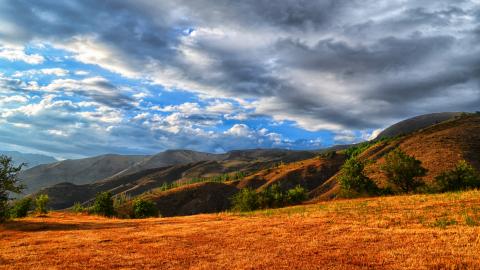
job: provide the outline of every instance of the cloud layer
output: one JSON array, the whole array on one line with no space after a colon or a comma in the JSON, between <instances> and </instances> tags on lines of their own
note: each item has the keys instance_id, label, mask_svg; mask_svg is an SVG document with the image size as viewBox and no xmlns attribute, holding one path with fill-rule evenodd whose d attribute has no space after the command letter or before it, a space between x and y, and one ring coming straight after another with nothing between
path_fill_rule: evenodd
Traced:
<instances>
[{"instance_id":1,"label":"cloud layer","mask_svg":"<svg viewBox=\"0 0 480 270\"><path fill-rule=\"evenodd\" d=\"M21 62L31 67L1 70L1 92L12 106L2 105L0 128L3 141L14 144L9 134L15 129L27 125L45 128L47 135L85 142L89 136L100 145L118 145L101 151L118 151L130 144L142 151L146 149L185 148L214 151L245 147L320 147L318 141L347 142L368 138L368 133L404 118L428 112L477 110L480 103L480 6L479 0L445 1L355 1L225 1L202 0L194 1L100 1L89 0L60 2L41 0L7 0L0 3L0 39L0 59L8 63ZM72 124L83 123L89 127L97 126L98 130L78 130ZM291 126L298 130L295 135L277 126ZM165 102L161 95L175 97L175 102ZM69 153L94 153L73 148ZM37 149L44 140L37 137ZM70 127L61 129L57 125L61 123ZM131 144L137 138L145 143ZM88 147L95 149L97 145L90 143ZM322 132L331 132L330 139ZM49 145L44 151L53 151Z\"/></svg>"}]
</instances>

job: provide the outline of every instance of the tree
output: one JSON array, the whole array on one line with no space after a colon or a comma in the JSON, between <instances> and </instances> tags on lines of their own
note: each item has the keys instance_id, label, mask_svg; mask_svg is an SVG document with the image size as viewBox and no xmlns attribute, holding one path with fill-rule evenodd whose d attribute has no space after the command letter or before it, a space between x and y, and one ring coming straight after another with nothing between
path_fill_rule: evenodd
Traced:
<instances>
[{"instance_id":1,"label":"tree","mask_svg":"<svg viewBox=\"0 0 480 270\"><path fill-rule=\"evenodd\" d=\"M136 199L133 203L133 217L136 218L157 217L158 215L158 210L156 205L155 202L149 200L141 199Z\"/></svg>"},{"instance_id":2,"label":"tree","mask_svg":"<svg viewBox=\"0 0 480 270\"><path fill-rule=\"evenodd\" d=\"M295 186L297 187L288 190L286 196L287 199L286 199L289 204L296 204L300 203L304 201L308 198L308 195L306 189L299 185Z\"/></svg>"},{"instance_id":3,"label":"tree","mask_svg":"<svg viewBox=\"0 0 480 270\"><path fill-rule=\"evenodd\" d=\"M341 172L339 178L339 183L343 191L361 193L370 195L378 192L378 187L369 177L365 175L365 163L355 158L349 158L341 168Z\"/></svg>"},{"instance_id":4,"label":"tree","mask_svg":"<svg viewBox=\"0 0 480 270\"><path fill-rule=\"evenodd\" d=\"M18 166L14 166L11 158L6 156L1 155L0 158L0 222L5 221L9 216L9 210L8 201L10 200L9 193L15 193L19 194L25 188L20 182L18 178L18 174L22 168L26 164L21 164Z\"/></svg>"},{"instance_id":5,"label":"tree","mask_svg":"<svg viewBox=\"0 0 480 270\"><path fill-rule=\"evenodd\" d=\"M49 201L49 196L46 194L41 194L35 199L36 211L40 214L47 214L48 212L48 210L47 205Z\"/></svg>"},{"instance_id":6,"label":"tree","mask_svg":"<svg viewBox=\"0 0 480 270\"><path fill-rule=\"evenodd\" d=\"M255 191L249 188L246 188L241 190L236 194L232 197L233 210L242 212L245 211L251 211L255 210L259 208L259 204L258 195Z\"/></svg>"},{"instance_id":7,"label":"tree","mask_svg":"<svg viewBox=\"0 0 480 270\"><path fill-rule=\"evenodd\" d=\"M454 169L444 172L435 178L438 186L441 192L452 191L465 190L471 188L480 188L480 176L476 169L464 160L460 160Z\"/></svg>"},{"instance_id":8,"label":"tree","mask_svg":"<svg viewBox=\"0 0 480 270\"><path fill-rule=\"evenodd\" d=\"M10 217L13 218L19 218L26 217L28 213L28 212L32 207L32 198L28 197L21 199L16 201L13 206L10 212Z\"/></svg>"},{"instance_id":9,"label":"tree","mask_svg":"<svg viewBox=\"0 0 480 270\"><path fill-rule=\"evenodd\" d=\"M401 191L407 193L415 191L416 189L424 184L420 178L426 175L427 169L421 166L421 162L413 157L408 155L399 149L397 148L389 153L386 157L386 162L381 168L381 169L387 177L388 182Z\"/></svg>"},{"instance_id":10,"label":"tree","mask_svg":"<svg viewBox=\"0 0 480 270\"><path fill-rule=\"evenodd\" d=\"M109 217L113 216L115 215L114 204L113 198L111 193L109 192L99 192L101 193L97 193L92 209L93 212L97 214L102 215Z\"/></svg>"}]
</instances>

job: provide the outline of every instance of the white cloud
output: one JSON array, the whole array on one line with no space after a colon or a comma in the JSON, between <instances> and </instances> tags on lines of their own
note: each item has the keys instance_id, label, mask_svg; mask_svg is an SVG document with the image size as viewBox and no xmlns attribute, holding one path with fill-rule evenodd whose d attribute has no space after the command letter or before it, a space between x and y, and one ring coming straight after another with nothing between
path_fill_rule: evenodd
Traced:
<instances>
[{"instance_id":1,"label":"white cloud","mask_svg":"<svg viewBox=\"0 0 480 270\"><path fill-rule=\"evenodd\" d=\"M23 47L21 46L11 46L1 45L0 43L0 57L13 62L16 61L22 61L33 65L40 64L44 62L44 57L38 54L26 54Z\"/></svg>"},{"instance_id":2,"label":"white cloud","mask_svg":"<svg viewBox=\"0 0 480 270\"><path fill-rule=\"evenodd\" d=\"M60 68L42 68L44 69L39 69L35 70L35 69L23 71L18 71L13 74L12 77L19 77L32 76L41 74L46 75L53 75L59 77L63 77L68 75L70 71Z\"/></svg>"}]
</instances>

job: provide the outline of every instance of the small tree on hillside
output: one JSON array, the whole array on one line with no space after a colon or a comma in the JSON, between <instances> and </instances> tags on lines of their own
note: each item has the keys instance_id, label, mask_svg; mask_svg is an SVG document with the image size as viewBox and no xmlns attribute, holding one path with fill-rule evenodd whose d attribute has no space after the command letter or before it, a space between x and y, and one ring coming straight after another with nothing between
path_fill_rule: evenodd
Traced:
<instances>
[{"instance_id":1,"label":"small tree on hillside","mask_svg":"<svg viewBox=\"0 0 480 270\"><path fill-rule=\"evenodd\" d=\"M465 190L471 188L480 188L480 176L476 169L464 160L462 160L457 164L455 168L449 171L443 173L436 177L435 179L439 188L441 192L452 191Z\"/></svg>"},{"instance_id":2,"label":"small tree on hillside","mask_svg":"<svg viewBox=\"0 0 480 270\"><path fill-rule=\"evenodd\" d=\"M365 163L355 158L349 158L342 167L339 179L339 183L342 189L347 192L354 192L362 194L373 194L378 193L378 187L369 177L365 175Z\"/></svg>"},{"instance_id":3,"label":"small tree on hillside","mask_svg":"<svg viewBox=\"0 0 480 270\"><path fill-rule=\"evenodd\" d=\"M9 193L15 193L19 194L25 188L20 182L18 178L18 174L22 168L26 164L21 164L18 166L14 166L11 158L6 156L1 155L0 158L0 222L5 221L9 216L9 210L8 201L10 200Z\"/></svg>"},{"instance_id":4,"label":"small tree on hillside","mask_svg":"<svg viewBox=\"0 0 480 270\"><path fill-rule=\"evenodd\" d=\"M381 168L387 177L388 182L403 192L412 192L424 184L420 178L426 175L427 169L421 166L421 162L413 157L408 155L399 149L395 149L389 153L386 157L386 162Z\"/></svg>"},{"instance_id":5,"label":"small tree on hillside","mask_svg":"<svg viewBox=\"0 0 480 270\"><path fill-rule=\"evenodd\" d=\"M35 199L36 211L40 214L47 214L48 212L47 203L48 205L49 200L49 196L45 194L41 194Z\"/></svg>"},{"instance_id":6,"label":"small tree on hillside","mask_svg":"<svg viewBox=\"0 0 480 270\"><path fill-rule=\"evenodd\" d=\"M253 190L249 188L245 188L241 190L238 193L233 196L232 201L233 206L232 209L236 211L242 211L240 212L257 210L259 207L259 197L257 193Z\"/></svg>"},{"instance_id":7,"label":"small tree on hillside","mask_svg":"<svg viewBox=\"0 0 480 270\"><path fill-rule=\"evenodd\" d=\"M115 215L114 204L113 198L111 193L109 192L99 192L101 193L97 193L92 209L93 212L97 214L102 215L109 217Z\"/></svg>"},{"instance_id":8,"label":"small tree on hillside","mask_svg":"<svg viewBox=\"0 0 480 270\"><path fill-rule=\"evenodd\" d=\"M28 197L24 198L16 201L11 209L10 213L10 217L13 218L20 218L25 217L28 215L28 211L31 210L32 206L32 198Z\"/></svg>"}]
</instances>

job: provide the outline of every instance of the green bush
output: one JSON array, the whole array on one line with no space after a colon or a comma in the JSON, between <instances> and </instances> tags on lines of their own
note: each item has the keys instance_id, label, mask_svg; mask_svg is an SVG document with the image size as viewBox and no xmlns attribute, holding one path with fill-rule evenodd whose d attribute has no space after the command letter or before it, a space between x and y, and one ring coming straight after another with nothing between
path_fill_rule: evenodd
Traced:
<instances>
[{"instance_id":1,"label":"green bush","mask_svg":"<svg viewBox=\"0 0 480 270\"><path fill-rule=\"evenodd\" d=\"M9 203L10 197L8 196L12 193L16 193L19 194L25 188L20 182L18 178L18 174L22 168L26 164L21 164L18 166L14 166L11 158L6 156L1 155L0 158L0 222L2 222L9 218L10 214L10 207Z\"/></svg>"},{"instance_id":2,"label":"green bush","mask_svg":"<svg viewBox=\"0 0 480 270\"><path fill-rule=\"evenodd\" d=\"M77 202L75 203L74 204L72 208L71 207L72 212L79 213L86 211L86 208L82 206L82 204L78 202Z\"/></svg>"},{"instance_id":3,"label":"green bush","mask_svg":"<svg viewBox=\"0 0 480 270\"><path fill-rule=\"evenodd\" d=\"M135 199L133 203L133 216L134 218L138 218L157 217L158 215L158 210L156 205L155 202L149 200L141 199Z\"/></svg>"},{"instance_id":4,"label":"green bush","mask_svg":"<svg viewBox=\"0 0 480 270\"><path fill-rule=\"evenodd\" d=\"M251 211L255 210L259 208L259 204L258 195L255 191L249 188L241 189L238 193L233 196L232 201L233 207L232 209L236 211Z\"/></svg>"},{"instance_id":5,"label":"green bush","mask_svg":"<svg viewBox=\"0 0 480 270\"><path fill-rule=\"evenodd\" d=\"M110 217L115 215L114 205L112 195L110 192L99 192L101 193L97 193L94 203L92 207L92 212L96 214L105 216Z\"/></svg>"},{"instance_id":6,"label":"green bush","mask_svg":"<svg viewBox=\"0 0 480 270\"><path fill-rule=\"evenodd\" d=\"M350 194L352 193L366 194L370 195L377 194L379 190L375 183L371 179L365 175L365 163L355 158L349 158L342 167L340 173L339 179L339 183L343 191Z\"/></svg>"},{"instance_id":7,"label":"green bush","mask_svg":"<svg viewBox=\"0 0 480 270\"><path fill-rule=\"evenodd\" d=\"M306 189L302 187L299 185L298 184L295 188L291 189L288 190L286 196L287 199L286 200L288 204L297 204L302 202L306 200L308 197Z\"/></svg>"},{"instance_id":8,"label":"green bush","mask_svg":"<svg viewBox=\"0 0 480 270\"><path fill-rule=\"evenodd\" d=\"M472 188L480 188L480 176L476 169L464 160L462 160L457 164L455 168L449 171L445 172L441 174L435 178L437 184L441 192L452 191L464 190Z\"/></svg>"},{"instance_id":9,"label":"green bush","mask_svg":"<svg viewBox=\"0 0 480 270\"><path fill-rule=\"evenodd\" d=\"M285 195L280 188L281 187L277 184L273 184L259 193L258 196L258 204L260 208L276 208L284 206L285 204L286 199Z\"/></svg>"},{"instance_id":10,"label":"green bush","mask_svg":"<svg viewBox=\"0 0 480 270\"><path fill-rule=\"evenodd\" d=\"M47 214L48 212L47 203L48 205L49 200L49 196L45 194L40 194L35 200L35 206L36 206L35 210L40 214Z\"/></svg>"},{"instance_id":11,"label":"green bush","mask_svg":"<svg viewBox=\"0 0 480 270\"><path fill-rule=\"evenodd\" d=\"M387 177L388 182L396 188L403 192L407 192L407 193L415 191L418 188L424 185L424 184L420 177L425 176L427 171L424 167L421 166L421 162L413 157L408 155L399 149L395 149L389 153L386 157L386 162L381 168Z\"/></svg>"},{"instance_id":12,"label":"green bush","mask_svg":"<svg viewBox=\"0 0 480 270\"><path fill-rule=\"evenodd\" d=\"M33 200L29 197L27 197L16 201L10 211L10 216L13 218L19 218L26 217L31 209Z\"/></svg>"},{"instance_id":13,"label":"green bush","mask_svg":"<svg viewBox=\"0 0 480 270\"><path fill-rule=\"evenodd\" d=\"M243 189L232 198L233 206L232 210L239 211L251 211L259 209L274 208L283 207L287 205L297 204L307 199L307 192L304 188L300 186L290 189L285 192L283 192L278 184L273 184L267 188L262 191L258 193L251 189Z\"/></svg>"}]
</instances>

